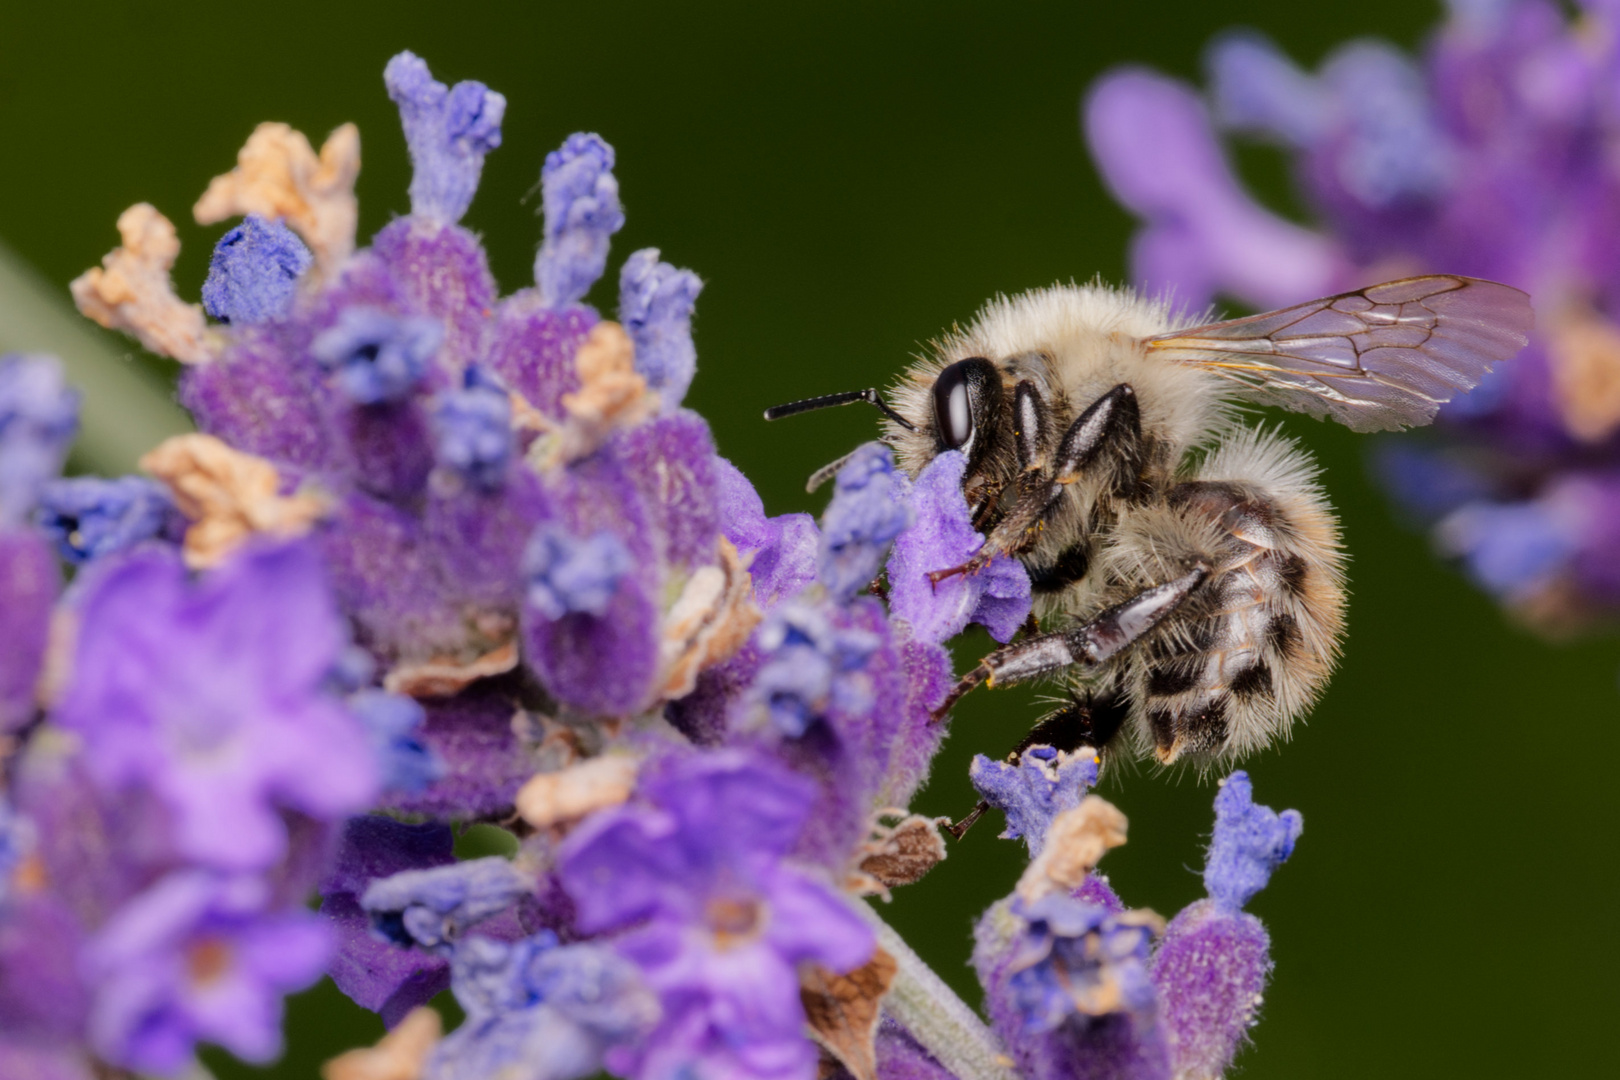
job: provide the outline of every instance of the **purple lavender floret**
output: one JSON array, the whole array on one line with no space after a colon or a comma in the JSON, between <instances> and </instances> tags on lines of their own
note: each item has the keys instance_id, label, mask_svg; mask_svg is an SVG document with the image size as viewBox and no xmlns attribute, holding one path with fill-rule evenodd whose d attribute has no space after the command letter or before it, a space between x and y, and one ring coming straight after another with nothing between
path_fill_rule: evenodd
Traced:
<instances>
[{"instance_id":1,"label":"purple lavender floret","mask_svg":"<svg viewBox=\"0 0 1620 1080\"><path fill-rule=\"evenodd\" d=\"M53 542L59 555L70 564L78 565L128 549L149 540L160 539L177 542L183 535L185 523L166 487L148 478L133 475L114 478L77 477L52 481L42 490L36 521Z\"/></svg>"},{"instance_id":2,"label":"purple lavender floret","mask_svg":"<svg viewBox=\"0 0 1620 1080\"><path fill-rule=\"evenodd\" d=\"M809 514L789 514L767 519L762 501L747 478L727 460L716 458L716 471L721 529L743 557L751 560L749 566L756 602L767 611L813 582L818 571L820 533Z\"/></svg>"},{"instance_id":3,"label":"purple lavender floret","mask_svg":"<svg viewBox=\"0 0 1620 1080\"><path fill-rule=\"evenodd\" d=\"M642 1080L665 1080L691 1067L701 1075L757 1074L798 1075L810 1070L816 1054L800 1033L804 1020L795 970L809 962L846 972L870 957L872 932L833 889L783 861L804 826L815 793L812 785L765 758L734 750L669 757L641 774L640 802L591 817L563 843L559 865L563 883L577 907L577 925L586 932L622 931L616 942L661 1000L664 1014L656 1031L639 1046L622 1048L607 1057L610 1070Z\"/></svg>"},{"instance_id":4,"label":"purple lavender floret","mask_svg":"<svg viewBox=\"0 0 1620 1080\"><path fill-rule=\"evenodd\" d=\"M449 88L433 78L425 62L410 52L403 52L390 59L383 77L390 97L398 104L414 170L410 191L413 215L445 224L457 223L467 210L477 189L485 154L500 146L505 98L477 81L463 81Z\"/></svg>"},{"instance_id":5,"label":"purple lavender floret","mask_svg":"<svg viewBox=\"0 0 1620 1080\"><path fill-rule=\"evenodd\" d=\"M909 484L904 475L895 470L891 450L881 443L868 443L853 453L838 471L834 495L822 519L822 544L820 556L820 580L835 600L846 601L877 578L890 543L910 525L913 519L908 499Z\"/></svg>"},{"instance_id":6,"label":"purple lavender floret","mask_svg":"<svg viewBox=\"0 0 1620 1080\"><path fill-rule=\"evenodd\" d=\"M624 226L624 217L613 172L614 154L612 147L595 134L579 133L570 136L561 148L547 155L541 175L545 227L543 243L535 261L534 275L543 304L558 311L581 301L590 288L604 273L611 236Z\"/></svg>"},{"instance_id":7,"label":"purple lavender floret","mask_svg":"<svg viewBox=\"0 0 1620 1080\"><path fill-rule=\"evenodd\" d=\"M337 324L315 338L310 351L327 371L334 373L337 385L349 399L362 406L398 402L408 396L427 372L428 366L443 340L443 327L437 320L419 317L400 317L378 309L356 307L344 309Z\"/></svg>"},{"instance_id":8,"label":"purple lavender floret","mask_svg":"<svg viewBox=\"0 0 1620 1080\"><path fill-rule=\"evenodd\" d=\"M676 409L684 398L696 371L696 354L691 335L691 318L696 298L703 288L698 275L659 260L659 249L649 248L634 252L624 263L620 278L619 318L634 343L636 369L647 378L649 387L660 393L661 409L667 413Z\"/></svg>"},{"instance_id":9,"label":"purple lavender floret","mask_svg":"<svg viewBox=\"0 0 1620 1080\"><path fill-rule=\"evenodd\" d=\"M352 818L344 828L341 845L329 871L320 884L321 913L333 928L336 944L329 972L341 990L360 1006L378 1012L390 1028L415 1006L425 1003L450 985L449 960L420 949L398 945L373 933L370 916L359 901L372 882L406 870L454 863L453 835L449 827L441 823L407 824L376 814Z\"/></svg>"},{"instance_id":10,"label":"purple lavender floret","mask_svg":"<svg viewBox=\"0 0 1620 1080\"><path fill-rule=\"evenodd\" d=\"M835 709L857 714L871 708L872 700L860 681L841 677L860 671L883 643L877 635L856 627L836 626L831 612L807 603L790 602L773 611L758 631L756 645L763 659L754 679L754 694L766 707L774 727L782 734L793 738L803 735L812 722Z\"/></svg>"},{"instance_id":11,"label":"purple lavender floret","mask_svg":"<svg viewBox=\"0 0 1620 1080\"><path fill-rule=\"evenodd\" d=\"M1238 911L1266 885L1271 875L1291 854L1304 826L1299 811L1287 810L1279 814L1252 801L1252 783L1244 771L1236 771L1226 778L1216 799L1216 824L1204 871L1204 883L1209 894L1224 911Z\"/></svg>"},{"instance_id":12,"label":"purple lavender floret","mask_svg":"<svg viewBox=\"0 0 1620 1080\"><path fill-rule=\"evenodd\" d=\"M1010 839L1023 838L1032 856L1040 852L1053 819L1062 812L1076 807L1098 778L1098 759L1096 753L1085 747L1076 753L1060 752L1049 746L1036 745L1025 748L1016 765L992 760L976 754L970 767L970 778L975 788L985 800L1006 814L1006 827L1001 836Z\"/></svg>"},{"instance_id":13,"label":"purple lavender floret","mask_svg":"<svg viewBox=\"0 0 1620 1080\"><path fill-rule=\"evenodd\" d=\"M137 788L154 790L174 815L178 851L202 863L241 870L266 866L286 853L285 808L326 820L364 809L377 792L377 767L367 736L353 716L325 688L326 677L345 645L344 630L315 552L303 544L249 549L193 584L176 554L148 549L103 564L75 601L80 624L72 677L53 719L86 739L86 760L98 783L113 791Z\"/></svg>"},{"instance_id":14,"label":"purple lavender floret","mask_svg":"<svg viewBox=\"0 0 1620 1080\"><path fill-rule=\"evenodd\" d=\"M378 762L382 790L396 792L419 792L443 776L446 766L421 738L421 730L426 718L425 709L411 697L374 690L366 690L350 696L348 704L368 735Z\"/></svg>"},{"instance_id":15,"label":"purple lavender floret","mask_svg":"<svg viewBox=\"0 0 1620 1080\"><path fill-rule=\"evenodd\" d=\"M371 884L361 898L361 906L371 914L374 929L389 941L447 954L471 927L512 907L521 897L532 892L534 886L508 859L493 856L429 869L403 871Z\"/></svg>"},{"instance_id":16,"label":"purple lavender floret","mask_svg":"<svg viewBox=\"0 0 1620 1080\"><path fill-rule=\"evenodd\" d=\"M605 529L584 538L577 538L560 529L544 526L534 534L525 552L524 569L527 579L526 603L546 619L557 620L572 612L602 616L632 565L631 554L618 536Z\"/></svg>"},{"instance_id":17,"label":"purple lavender floret","mask_svg":"<svg viewBox=\"0 0 1620 1080\"><path fill-rule=\"evenodd\" d=\"M246 1061L270 1062L280 1053L281 996L314 983L323 970L331 946L324 926L308 912L268 912L265 886L258 879L223 877L200 869L172 873L123 907L101 930L85 952L86 975L94 990L89 1029L91 1046L106 1060L138 1071L174 1074L190 1061L192 1045L200 1039L218 1043Z\"/></svg>"},{"instance_id":18,"label":"purple lavender floret","mask_svg":"<svg viewBox=\"0 0 1620 1080\"><path fill-rule=\"evenodd\" d=\"M1061 894L1053 894L1027 905L1015 902L1014 911L1029 926L1011 960L1009 988L1029 1034L1049 1033L1069 1022L1104 1013L1125 1012L1142 1023L1151 1023L1156 1001L1147 970L1152 933L1150 926Z\"/></svg>"},{"instance_id":19,"label":"purple lavender floret","mask_svg":"<svg viewBox=\"0 0 1620 1080\"><path fill-rule=\"evenodd\" d=\"M218 241L202 291L203 304L209 314L227 324L244 325L282 318L288 314L296 294L298 280L314 261L311 252L281 220L270 221L251 213Z\"/></svg>"},{"instance_id":20,"label":"purple lavender floret","mask_svg":"<svg viewBox=\"0 0 1620 1080\"><path fill-rule=\"evenodd\" d=\"M481 491L495 491L505 482L513 447L511 428L512 404L509 393L480 367L470 367L465 374L462 388L441 395L435 405L433 416L438 461L463 476Z\"/></svg>"},{"instance_id":21,"label":"purple lavender floret","mask_svg":"<svg viewBox=\"0 0 1620 1080\"><path fill-rule=\"evenodd\" d=\"M0 528L26 522L44 485L59 474L77 430L79 395L66 386L60 366L55 359L42 356L0 355Z\"/></svg>"},{"instance_id":22,"label":"purple lavender floret","mask_svg":"<svg viewBox=\"0 0 1620 1080\"><path fill-rule=\"evenodd\" d=\"M509 944L482 938L469 939L455 950L453 989L468 1019L435 1049L424 1072L424 1080L485 1080L498 1076L516 1076L528 1080L571 1080L600 1071L606 1050L645 1034L657 1022L658 1002L642 987L636 968L609 948L598 944L558 945L554 936L545 934Z\"/></svg>"},{"instance_id":23,"label":"purple lavender floret","mask_svg":"<svg viewBox=\"0 0 1620 1080\"><path fill-rule=\"evenodd\" d=\"M1032 592L1029 577L1021 562L1008 556L999 557L975 574L959 574L933 583L928 574L964 565L982 546L985 538L972 527L970 511L960 485L968 461L960 451L948 451L935 457L916 479L910 500L917 525L904 531L896 541L888 562L891 612L909 623L920 640L939 643L957 635L970 621L983 624L997 641L1007 642L1030 614Z\"/></svg>"}]
</instances>

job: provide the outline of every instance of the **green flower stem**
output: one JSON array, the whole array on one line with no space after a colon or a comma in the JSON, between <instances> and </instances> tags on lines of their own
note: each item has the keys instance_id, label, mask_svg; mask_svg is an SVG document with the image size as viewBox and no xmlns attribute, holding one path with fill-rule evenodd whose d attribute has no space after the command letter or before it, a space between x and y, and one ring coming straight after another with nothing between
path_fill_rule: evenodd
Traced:
<instances>
[{"instance_id":1,"label":"green flower stem","mask_svg":"<svg viewBox=\"0 0 1620 1080\"><path fill-rule=\"evenodd\" d=\"M139 456L168 436L193 429L184 412L172 401L172 389L131 362L132 343L126 353L109 346L109 336L74 310L65 290L53 287L13 253L0 244L0 353L26 352L51 354L61 360L70 383L82 394L80 429L74 452L75 465L87 470L116 475L133 470Z\"/></svg>"},{"instance_id":2,"label":"green flower stem","mask_svg":"<svg viewBox=\"0 0 1620 1080\"><path fill-rule=\"evenodd\" d=\"M869 904L856 904L876 932L879 945L896 960L898 970L883 1009L959 1080L1019 1080L1000 1042L975 1012L952 991Z\"/></svg>"}]
</instances>

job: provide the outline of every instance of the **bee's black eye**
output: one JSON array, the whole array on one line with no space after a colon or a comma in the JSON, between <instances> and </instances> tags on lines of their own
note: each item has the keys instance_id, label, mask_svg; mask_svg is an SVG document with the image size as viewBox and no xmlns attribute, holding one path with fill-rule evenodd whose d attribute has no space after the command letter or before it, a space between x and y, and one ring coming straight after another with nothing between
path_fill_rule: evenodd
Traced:
<instances>
[{"instance_id":1,"label":"bee's black eye","mask_svg":"<svg viewBox=\"0 0 1620 1080\"><path fill-rule=\"evenodd\" d=\"M980 367L987 364L981 357L955 362L942 371L933 388L935 417L940 439L946 449L960 449L970 442L974 433L974 407L973 392L981 376Z\"/></svg>"}]
</instances>

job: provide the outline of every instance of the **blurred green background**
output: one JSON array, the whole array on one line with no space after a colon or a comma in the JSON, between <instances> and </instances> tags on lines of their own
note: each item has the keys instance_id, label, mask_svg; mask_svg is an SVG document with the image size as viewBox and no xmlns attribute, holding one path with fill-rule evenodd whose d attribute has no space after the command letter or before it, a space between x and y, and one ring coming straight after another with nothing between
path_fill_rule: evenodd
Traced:
<instances>
[{"instance_id":1,"label":"blurred green background","mask_svg":"<svg viewBox=\"0 0 1620 1080\"><path fill-rule=\"evenodd\" d=\"M503 147L490 158L467 225L483 233L496 275L508 291L526 284L538 236L536 179L543 155L573 130L597 130L616 146L627 223L614 258L649 244L706 279L695 329L701 370L688 402L711 419L721 450L756 480L771 513L820 508L801 488L805 475L874 433L874 413L853 408L766 427L762 406L817 393L886 383L924 341L995 294L1097 275L1120 280L1131 223L1103 192L1077 133L1082 89L1107 66L1130 60L1195 77L1203 43L1230 24L1259 26L1309 64L1345 38L1374 33L1413 47L1440 13L1438 5L1375 0L1311 6L1280 2L1043 3L577 4L282 3L271 5L96 3L0 7L0 238L58 290L115 244L118 212L146 199L177 221L185 247L175 274L183 295L195 298L219 227L193 226L188 208L261 119L286 120L315 140L348 119L363 132L362 237L407 209L407 155L380 77L387 57L408 46L444 80L479 78L509 97ZM1365 473L1363 439L1293 416L1286 426L1317 451L1346 526L1354 586L1346 661L1326 698L1288 747L1249 763L1261 800L1302 810L1308 826L1296 856L1253 906L1272 930L1277 971L1243 1074L1260 1078L1580 1075L1612 1066L1607 1046L1620 963L1615 897L1617 655L1610 638L1552 647L1517 629L1395 519ZM1170 914L1202 893L1197 872L1211 822L1212 785L1144 769L1110 776L1103 791L1130 815L1132 841L1103 864L1126 901ZM886 914L971 1002L969 920L1015 881L1023 855L986 821L923 883L900 891ZM965 768L972 753L1005 754L1038 711L1030 693L977 693L962 708L918 810L958 816L974 803ZM312 1078L321 1059L380 1033L380 1024L325 986L292 1003L286 1061L262 1072L210 1055L220 1077ZM1241 164L1276 206L1291 205L1278 161L1256 151ZM982 637L960 645L961 665L985 651ZM84 465L120 468L116 445ZM128 342L105 335L116 355L133 355Z\"/></svg>"}]
</instances>

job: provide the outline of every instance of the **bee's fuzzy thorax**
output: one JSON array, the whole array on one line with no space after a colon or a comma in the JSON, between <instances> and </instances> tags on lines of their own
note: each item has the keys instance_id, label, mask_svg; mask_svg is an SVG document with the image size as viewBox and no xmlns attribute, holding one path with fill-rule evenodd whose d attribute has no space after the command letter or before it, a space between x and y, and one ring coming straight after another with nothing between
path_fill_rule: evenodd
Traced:
<instances>
[{"instance_id":1,"label":"bee's fuzzy thorax","mask_svg":"<svg viewBox=\"0 0 1620 1080\"><path fill-rule=\"evenodd\" d=\"M1058 285L989 301L966 329L956 329L934 342L931 355L921 357L890 391L893 407L917 427L914 432L887 421L886 435L904 469L914 477L939 450L930 391L940 371L954 361L981 355L1002 367L1009 386L1020 377L1034 377L1054 407L1054 419L1062 426L1115 385L1128 382L1137 392L1144 430L1164 442L1172 460L1202 441L1227 418L1219 381L1204 371L1152 357L1138 344L1142 339L1197 323L1164 300L1140 296L1132 290L1094 283L1086 286Z\"/></svg>"}]
</instances>

